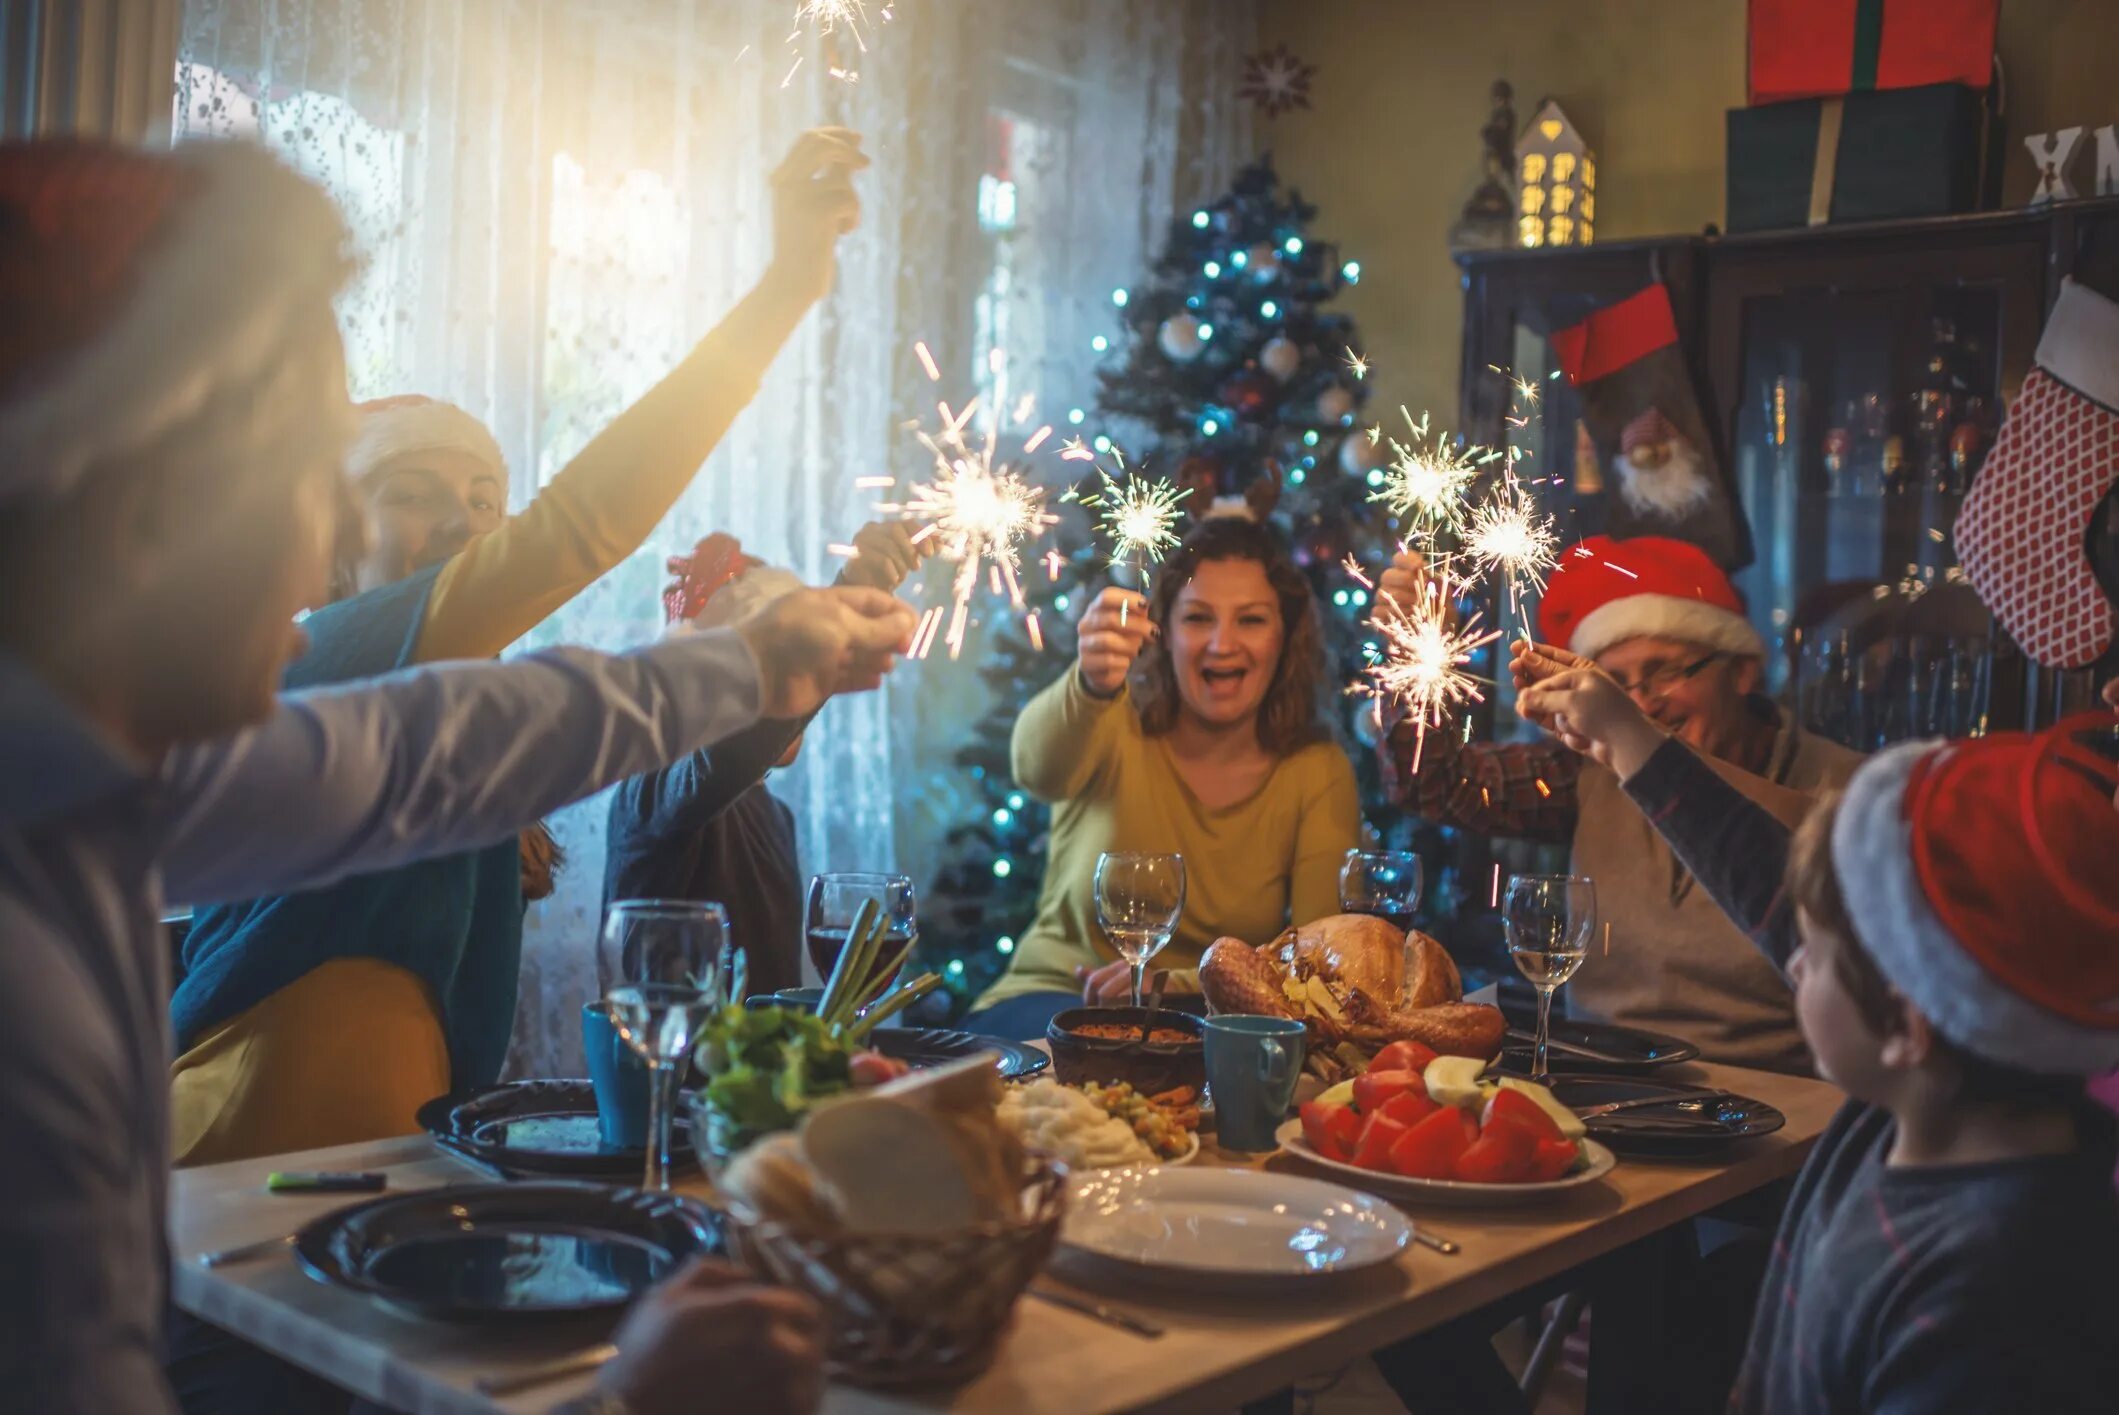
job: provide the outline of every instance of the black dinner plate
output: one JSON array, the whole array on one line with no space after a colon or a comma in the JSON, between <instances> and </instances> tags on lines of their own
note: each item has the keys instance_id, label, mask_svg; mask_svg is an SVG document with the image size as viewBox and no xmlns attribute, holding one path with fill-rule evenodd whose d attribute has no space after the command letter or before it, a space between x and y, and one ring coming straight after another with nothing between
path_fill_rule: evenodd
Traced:
<instances>
[{"instance_id":1,"label":"black dinner plate","mask_svg":"<svg viewBox=\"0 0 2119 1415\"><path fill-rule=\"evenodd\" d=\"M1555 1019L1551 1024L1550 1068L1554 1073L1641 1074L1699 1057L1698 1046L1676 1037L1647 1030L1593 1022ZM1534 1018L1526 1025L1512 1015L1500 1065L1503 1070L1527 1076L1533 1072Z\"/></svg>"},{"instance_id":2,"label":"black dinner plate","mask_svg":"<svg viewBox=\"0 0 2119 1415\"><path fill-rule=\"evenodd\" d=\"M1025 1079L1049 1068L1052 1059L1044 1052L1018 1042L959 1030L910 1028L878 1028L867 1040L880 1053L919 1068L942 1065L982 1051L998 1053L997 1067L1003 1080Z\"/></svg>"},{"instance_id":3,"label":"black dinner plate","mask_svg":"<svg viewBox=\"0 0 2119 1415\"><path fill-rule=\"evenodd\" d=\"M1699 1109L1683 1109L1676 1103L1644 1106L1584 1120L1590 1136L1622 1156L1641 1158L1691 1158L1714 1154L1737 1140L1772 1133L1784 1127L1786 1117L1776 1107L1751 1098L1732 1095L1699 1101ZM1561 1103L1578 1110L1598 1105L1697 1090L1699 1086L1647 1077L1573 1074L1553 1076L1550 1087Z\"/></svg>"},{"instance_id":4,"label":"black dinner plate","mask_svg":"<svg viewBox=\"0 0 2119 1415\"><path fill-rule=\"evenodd\" d=\"M460 1322L563 1318L616 1312L693 1257L717 1250L719 1238L711 1214L695 1200L589 1183L544 1182L454 1186L380 1198L331 1213L298 1231L293 1246L301 1267L316 1281L358 1292L417 1316Z\"/></svg>"},{"instance_id":5,"label":"black dinner plate","mask_svg":"<svg viewBox=\"0 0 2119 1415\"><path fill-rule=\"evenodd\" d=\"M638 1183L646 1159L643 1149L607 1146L602 1139L592 1084L588 1080L548 1079L505 1083L478 1091L438 1097L419 1108L415 1120L431 1134L509 1172L540 1176L615 1179ZM694 1163L684 1108L679 1106L672 1122L671 1163L674 1170Z\"/></svg>"}]
</instances>

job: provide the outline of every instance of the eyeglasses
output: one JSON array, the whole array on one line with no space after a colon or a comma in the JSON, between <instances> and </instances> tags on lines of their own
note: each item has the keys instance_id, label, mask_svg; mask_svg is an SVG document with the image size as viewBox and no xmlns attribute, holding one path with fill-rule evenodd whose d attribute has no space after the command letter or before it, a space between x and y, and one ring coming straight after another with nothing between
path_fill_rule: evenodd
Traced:
<instances>
[{"instance_id":1,"label":"eyeglasses","mask_svg":"<svg viewBox=\"0 0 2119 1415\"><path fill-rule=\"evenodd\" d=\"M1666 666L1655 670L1632 682L1614 678L1614 682L1627 694L1638 697L1659 698L1681 683L1693 678L1714 662L1727 656L1724 652L1716 651L1708 654L1688 664Z\"/></svg>"}]
</instances>

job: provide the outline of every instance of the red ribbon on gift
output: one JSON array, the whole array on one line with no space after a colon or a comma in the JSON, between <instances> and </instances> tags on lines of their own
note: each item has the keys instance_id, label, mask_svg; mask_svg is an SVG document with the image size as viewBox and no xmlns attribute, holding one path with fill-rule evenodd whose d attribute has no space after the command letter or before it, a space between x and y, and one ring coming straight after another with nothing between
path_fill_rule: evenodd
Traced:
<instances>
[{"instance_id":1,"label":"red ribbon on gift","mask_svg":"<svg viewBox=\"0 0 2119 1415\"><path fill-rule=\"evenodd\" d=\"M1991 80L1999 0L1748 0L1749 103L1756 104L1953 82L1984 90Z\"/></svg>"}]
</instances>

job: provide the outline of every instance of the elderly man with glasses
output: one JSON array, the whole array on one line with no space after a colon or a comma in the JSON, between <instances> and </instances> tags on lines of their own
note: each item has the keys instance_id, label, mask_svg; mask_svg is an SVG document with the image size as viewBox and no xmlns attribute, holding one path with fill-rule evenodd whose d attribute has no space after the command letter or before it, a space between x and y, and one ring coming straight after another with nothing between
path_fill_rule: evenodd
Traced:
<instances>
[{"instance_id":1,"label":"elderly man with glasses","mask_svg":"<svg viewBox=\"0 0 2119 1415\"><path fill-rule=\"evenodd\" d=\"M1568 991L1572 1015L1673 1033L1698 1044L1707 1059L1791 1072L1811 1070L1787 984L1696 884L1611 772L1552 741L1465 745L1451 732L1417 733L1417 723L1406 719L1388 731L1380 747L1395 799L1409 812L1466 830L1572 845L1572 871L1593 878L1611 946L1595 945ZM1593 662L1620 685L1660 727L1712 760L1734 784L1793 824L1814 797L1842 786L1860 760L1856 753L1805 733L1763 693L1765 648L1732 583L1702 550L1681 541L1652 537L1618 540L1594 536L1565 555L1538 608L1538 633L1545 643ZM1380 581L1381 594L1409 603L1424 593L1425 565L1416 553L1404 552Z\"/></svg>"}]
</instances>

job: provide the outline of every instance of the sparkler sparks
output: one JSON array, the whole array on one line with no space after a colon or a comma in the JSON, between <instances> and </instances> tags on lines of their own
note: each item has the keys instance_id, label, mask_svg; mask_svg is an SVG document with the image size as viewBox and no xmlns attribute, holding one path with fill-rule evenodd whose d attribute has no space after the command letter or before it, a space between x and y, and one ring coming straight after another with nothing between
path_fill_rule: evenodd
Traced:
<instances>
[{"instance_id":1,"label":"sparkler sparks","mask_svg":"<svg viewBox=\"0 0 2119 1415\"><path fill-rule=\"evenodd\" d=\"M1542 592L1546 575L1557 563L1558 537L1551 517L1541 515L1516 486L1504 486L1488 501L1475 508L1465 535L1465 549L1474 559L1487 568L1507 577L1513 599L1520 600L1525 585Z\"/></svg>"},{"instance_id":2,"label":"sparkler sparks","mask_svg":"<svg viewBox=\"0 0 2119 1415\"><path fill-rule=\"evenodd\" d=\"M1174 527L1181 514L1180 503L1191 494L1190 488L1179 489L1167 480L1149 480L1129 473L1123 485L1106 472L1101 472L1102 489L1080 499L1084 506L1098 509L1099 522L1112 539L1112 564L1135 563L1143 567L1160 561L1164 554L1179 543Z\"/></svg>"},{"instance_id":3,"label":"sparkler sparks","mask_svg":"<svg viewBox=\"0 0 2119 1415\"><path fill-rule=\"evenodd\" d=\"M1389 439L1393 458L1384 473L1385 480L1367 499L1381 504L1422 531L1462 530L1466 517L1464 494L1479 475L1479 448L1458 448L1438 429L1430 445L1422 445L1429 432L1429 417L1424 414L1416 424L1407 410L1400 408L1411 430L1411 444Z\"/></svg>"}]
</instances>

